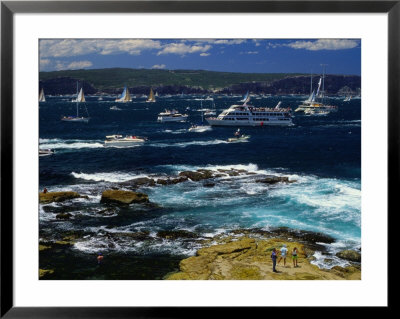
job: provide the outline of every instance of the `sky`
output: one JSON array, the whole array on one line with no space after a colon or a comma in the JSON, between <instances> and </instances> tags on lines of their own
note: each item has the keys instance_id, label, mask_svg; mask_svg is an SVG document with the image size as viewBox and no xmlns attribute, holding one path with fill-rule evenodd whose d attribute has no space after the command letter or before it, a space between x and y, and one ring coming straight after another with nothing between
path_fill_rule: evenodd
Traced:
<instances>
[{"instance_id":1,"label":"sky","mask_svg":"<svg viewBox=\"0 0 400 319\"><path fill-rule=\"evenodd\" d=\"M40 71L68 70L79 69L96 69L117 67L126 68L163 69L188 69L233 72L256 73L322 73L321 63L326 65L326 73L331 74L361 75L361 39L355 39L40 39L39 43Z\"/></svg>"}]
</instances>

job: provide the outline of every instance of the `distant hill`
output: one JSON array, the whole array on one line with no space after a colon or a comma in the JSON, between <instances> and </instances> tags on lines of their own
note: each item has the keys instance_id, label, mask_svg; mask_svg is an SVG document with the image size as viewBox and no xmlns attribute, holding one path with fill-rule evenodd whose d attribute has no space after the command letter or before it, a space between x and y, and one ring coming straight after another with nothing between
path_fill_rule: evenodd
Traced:
<instances>
[{"instance_id":1,"label":"distant hill","mask_svg":"<svg viewBox=\"0 0 400 319\"><path fill-rule=\"evenodd\" d=\"M244 73L222 72L199 70L166 70L144 69L109 68L107 69L81 70L71 70L44 72L39 72L40 87L44 87L46 94L71 94L76 92L76 81L83 83L84 89L87 94L102 93L120 93L125 85L129 87L132 94L148 94L150 87L162 94L191 93L209 93L213 92L228 93L243 93L248 90L252 93L288 94L309 93L310 76L306 74L290 73ZM354 91L360 88L361 80L360 76L328 75L325 82L325 87L328 93L334 94L345 87ZM315 86L319 78L315 77Z\"/></svg>"}]
</instances>

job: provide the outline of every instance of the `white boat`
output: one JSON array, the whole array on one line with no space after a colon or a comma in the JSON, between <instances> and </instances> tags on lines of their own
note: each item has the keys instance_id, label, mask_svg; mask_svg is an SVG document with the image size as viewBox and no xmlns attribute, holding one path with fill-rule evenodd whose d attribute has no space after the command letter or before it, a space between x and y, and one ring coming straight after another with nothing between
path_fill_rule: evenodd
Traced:
<instances>
[{"instance_id":1,"label":"white boat","mask_svg":"<svg viewBox=\"0 0 400 319\"><path fill-rule=\"evenodd\" d=\"M85 123L89 122L89 116L86 106L85 107L86 112L88 116L88 117L85 117L79 116L79 106L78 104L80 99L82 103L83 102L85 102L85 99L83 94L83 90L81 88L81 90L74 101L76 102L76 116L65 116L61 118L62 121L75 122L85 122ZM78 92L78 82L77 84L77 94ZM80 95L79 97L80 93L82 93L81 98ZM83 101L82 100L83 97Z\"/></svg>"},{"instance_id":2,"label":"white boat","mask_svg":"<svg viewBox=\"0 0 400 319\"><path fill-rule=\"evenodd\" d=\"M177 110L173 109L174 110L166 110L163 112L159 113L157 120L159 122L177 122L186 121L188 117L188 115L179 113Z\"/></svg>"},{"instance_id":3,"label":"white boat","mask_svg":"<svg viewBox=\"0 0 400 319\"><path fill-rule=\"evenodd\" d=\"M42 88L39 95L39 102L46 102L44 91L44 89Z\"/></svg>"},{"instance_id":4,"label":"white boat","mask_svg":"<svg viewBox=\"0 0 400 319\"><path fill-rule=\"evenodd\" d=\"M202 124L205 123L204 122L204 117L202 112L202 123L201 125L199 125L193 124L188 130L188 131L193 132L203 132L209 130L211 127L212 126Z\"/></svg>"},{"instance_id":5,"label":"white boat","mask_svg":"<svg viewBox=\"0 0 400 319\"><path fill-rule=\"evenodd\" d=\"M321 115L319 116L327 115L331 112L328 110L318 108L312 109L309 108L304 110L304 114L309 115Z\"/></svg>"},{"instance_id":6,"label":"white boat","mask_svg":"<svg viewBox=\"0 0 400 319\"><path fill-rule=\"evenodd\" d=\"M243 97L243 99L239 102L244 102L248 101L249 95L249 91L247 91L247 92Z\"/></svg>"},{"instance_id":7,"label":"white boat","mask_svg":"<svg viewBox=\"0 0 400 319\"><path fill-rule=\"evenodd\" d=\"M346 96L344 100L342 101L347 102L351 101L351 96Z\"/></svg>"},{"instance_id":8,"label":"white boat","mask_svg":"<svg viewBox=\"0 0 400 319\"><path fill-rule=\"evenodd\" d=\"M132 100L131 96L129 92L129 89L125 86L123 91L120 97L118 97L115 101L115 102L120 103L124 103L131 102Z\"/></svg>"},{"instance_id":9,"label":"white boat","mask_svg":"<svg viewBox=\"0 0 400 319\"><path fill-rule=\"evenodd\" d=\"M275 108L260 107L256 107L246 104L251 99L248 95L243 105L232 105L227 109L226 109L217 117L206 118L207 122L212 126L259 126L282 125L286 126L288 125L292 125L292 117L290 108L280 108L281 102L278 103Z\"/></svg>"},{"instance_id":10,"label":"white boat","mask_svg":"<svg viewBox=\"0 0 400 319\"><path fill-rule=\"evenodd\" d=\"M229 138L226 140L229 142L237 142L249 139L250 137L250 135L240 135L242 136Z\"/></svg>"},{"instance_id":11,"label":"white boat","mask_svg":"<svg viewBox=\"0 0 400 319\"><path fill-rule=\"evenodd\" d=\"M109 146L118 147L127 147L132 146L139 145L145 142L147 139L146 137L142 137L130 135L124 137L121 135L108 135L110 136L106 136L106 140L104 141L104 145L105 147Z\"/></svg>"},{"instance_id":12,"label":"white boat","mask_svg":"<svg viewBox=\"0 0 400 319\"><path fill-rule=\"evenodd\" d=\"M111 110L121 110L121 108L118 108L118 107L114 105L115 106L111 106L110 109Z\"/></svg>"},{"instance_id":13,"label":"white boat","mask_svg":"<svg viewBox=\"0 0 400 319\"><path fill-rule=\"evenodd\" d=\"M54 154L54 151L51 149L39 149L39 157L48 156Z\"/></svg>"},{"instance_id":14,"label":"white boat","mask_svg":"<svg viewBox=\"0 0 400 319\"><path fill-rule=\"evenodd\" d=\"M156 100L152 89L151 87L148 99L147 98L146 102L156 102Z\"/></svg>"},{"instance_id":15,"label":"white boat","mask_svg":"<svg viewBox=\"0 0 400 319\"><path fill-rule=\"evenodd\" d=\"M312 80L311 81L311 93L308 99L303 102L303 104L296 108L295 112L304 112L309 115L317 114L321 114L326 111L327 112L337 112L337 106L335 106L324 104L325 93L324 90L325 68L323 68L323 73L322 77L320 77L318 85L317 92L312 89ZM317 109L320 111L314 112L306 112L306 110L315 110Z\"/></svg>"}]
</instances>

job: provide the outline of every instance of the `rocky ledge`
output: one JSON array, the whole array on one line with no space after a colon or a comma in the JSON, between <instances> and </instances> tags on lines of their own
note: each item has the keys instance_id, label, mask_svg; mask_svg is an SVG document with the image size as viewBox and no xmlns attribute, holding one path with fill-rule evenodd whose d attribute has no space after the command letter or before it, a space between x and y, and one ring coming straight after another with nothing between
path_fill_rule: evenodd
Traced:
<instances>
[{"instance_id":1,"label":"rocky ledge","mask_svg":"<svg viewBox=\"0 0 400 319\"><path fill-rule=\"evenodd\" d=\"M196 255L185 259L180 262L180 272L169 274L164 279L173 280L289 280L361 280L361 269L359 265L344 267L336 266L330 269L321 269L310 263L312 251L302 243L294 241L289 241L278 238L261 239L244 236L237 239L229 239L222 243L199 249ZM270 257L273 248L279 249L286 243L289 252L285 267L282 260L277 267L278 273L272 272L272 261ZM295 246L298 250L298 267L294 267L292 262L290 253Z\"/></svg>"},{"instance_id":2,"label":"rocky ledge","mask_svg":"<svg viewBox=\"0 0 400 319\"><path fill-rule=\"evenodd\" d=\"M88 198L87 196L83 196L77 193L78 192L68 191L61 191L59 192L45 192L47 193L41 192L39 194L39 202L45 204L55 202L61 202L67 200L78 198Z\"/></svg>"},{"instance_id":3,"label":"rocky ledge","mask_svg":"<svg viewBox=\"0 0 400 319\"><path fill-rule=\"evenodd\" d=\"M110 203L128 205L134 203L147 203L149 202L148 195L138 192L119 190L106 190L102 192L101 203Z\"/></svg>"}]
</instances>

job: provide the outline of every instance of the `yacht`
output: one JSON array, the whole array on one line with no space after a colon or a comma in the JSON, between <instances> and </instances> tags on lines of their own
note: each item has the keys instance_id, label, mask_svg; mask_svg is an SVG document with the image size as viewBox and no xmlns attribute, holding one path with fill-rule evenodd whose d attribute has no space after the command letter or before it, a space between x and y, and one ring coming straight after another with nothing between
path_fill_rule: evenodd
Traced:
<instances>
[{"instance_id":1,"label":"yacht","mask_svg":"<svg viewBox=\"0 0 400 319\"><path fill-rule=\"evenodd\" d=\"M166 110L163 112L159 113L157 120L159 122L175 122L186 121L188 117L188 115L179 113L177 110L173 109L174 110Z\"/></svg>"},{"instance_id":2,"label":"yacht","mask_svg":"<svg viewBox=\"0 0 400 319\"><path fill-rule=\"evenodd\" d=\"M251 126L288 125L292 125L292 117L290 108L280 108L281 102L278 103L275 108L259 107L255 107L247 104L249 97L247 97L245 103L241 105L232 105L227 109L226 109L217 117L206 118L207 122L212 126Z\"/></svg>"},{"instance_id":3,"label":"yacht","mask_svg":"<svg viewBox=\"0 0 400 319\"><path fill-rule=\"evenodd\" d=\"M312 115L316 114L320 115L324 113L331 112L336 112L338 108L335 106L324 104L325 93L324 90L325 68L323 68L323 73L322 77L320 77L318 85L317 92L314 90L312 90L312 79L311 82L311 90L310 88L311 93L308 99L306 100L300 105L296 108L295 112L304 112L305 114Z\"/></svg>"},{"instance_id":4,"label":"yacht","mask_svg":"<svg viewBox=\"0 0 400 319\"><path fill-rule=\"evenodd\" d=\"M46 156L48 156L54 154L54 150L50 149L39 149L39 157Z\"/></svg>"},{"instance_id":5,"label":"yacht","mask_svg":"<svg viewBox=\"0 0 400 319\"><path fill-rule=\"evenodd\" d=\"M104 146L110 146L119 147L132 146L139 145L145 142L147 139L146 137L142 137L129 135L124 137L121 135L108 135L110 136L106 136L106 139L104 143Z\"/></svg>"}]
</instances>

